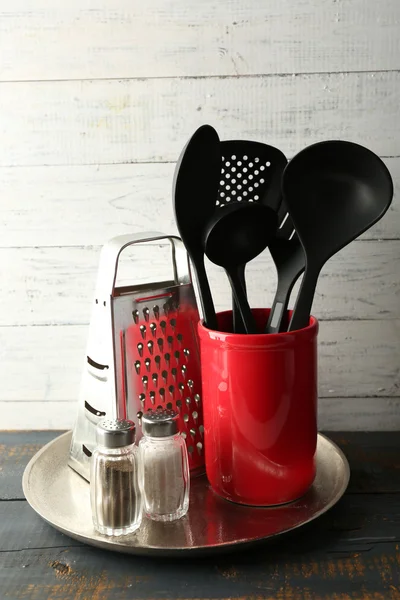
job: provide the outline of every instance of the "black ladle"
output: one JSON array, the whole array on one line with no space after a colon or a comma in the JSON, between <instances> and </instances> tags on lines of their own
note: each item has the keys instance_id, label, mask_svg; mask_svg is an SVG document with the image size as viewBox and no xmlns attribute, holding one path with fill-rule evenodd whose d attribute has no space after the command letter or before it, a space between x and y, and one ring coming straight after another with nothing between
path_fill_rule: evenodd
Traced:
<instances>
[{"instance_id":1,"label":"black ladle","mask_svg":"<svg viewBox=\"0 0 400 600\"><path fill-rule=\"evenodd\" d=\"M240 276L242 266L256 257L267 247L269 242L275 234L277 223L277 217L276 212L269 208L260 204L248 203L250 204L234 204L217 211L208 223L204 238L204 247L207 257L214 263L224 268L229 279L236 304L239 309L242 321L244 325L245 333L257 333L257 329Z\"/></svg>"},{"instance_id":2,"label":"black ladle","mask_svg":"<svg viewBox=\"0 0 400 600\"><path fill-rule=\"evenodd\" d=\"M211 125L204 125L197 129L185 146L177 162L174 174L173 185L173 197L175 221L180 235L193 265L197 280L204 321L205 325L213 330L217 328L216 314L204 263L204 250L203 241L205 228L214 213L218 191L221 168L221 156L220 141L217 133Z\"/></svg>"},{"instance_id":3,"label":"black ladle","mask_svg":"<svg viewBox=\"0 0 400 600\"><path fill-rule=\"evenodd\" d=\"M306 256L306 267L288 330L292 331L308 326L317 281L320 271L327 260L378 221L390 206L393 195L393 184L391 176L383 161L367 148L351 142L334 140L317 143L306 148L297 154L289 163L285 169L282 183L283 197Z\"/></svg>"},{"instance_id":4,"label":"black ladle","mask_svg":"<svg viewBox=\"0 0 400 600\"><path fill-rule=\"evenodd\" d=\"M278 214L278 221L280 224L275 237L269 244L269 250L276 267L278 280L276 292L269 316L267 324L265 329L266 333L278 333L287 330L288 325L287 314L287 308L292 290L298 278L303 272L305 268L305 255L299 239L294 229L293 221L287 212L285 203L282 203Z\"/></svg>"}]
</instances>

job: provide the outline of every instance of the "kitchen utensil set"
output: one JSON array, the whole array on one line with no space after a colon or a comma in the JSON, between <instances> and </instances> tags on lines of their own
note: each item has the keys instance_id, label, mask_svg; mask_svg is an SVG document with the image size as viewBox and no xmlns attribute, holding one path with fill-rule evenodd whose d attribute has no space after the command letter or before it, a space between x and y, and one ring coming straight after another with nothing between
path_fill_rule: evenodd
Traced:
<instances>
[{"instance_id":1,"label":"kitchen utensil set","mask_svg":"<svg viewBox=\"0 0 400 600\"><path fill-rule=\"evenodd\" d=\"M373 152L355 143L335 140L309 145L289 161L279 149L261 142L238 140L221 140L216 130L207 123L196 130L185 145L176 164L173 181L174 214L179 236L155 232L122 235L110 240L102 249L79 395L78 417L70 441L68 465L90 483L96 483L89 466L97 456L95 432L100 420L108 420L107 437L125 422L129 445L135 432L142 449L148 443L154 451L149 460L150 485L149 502L159 498L170 501L171 510L145 510L151 518L166 520L184 515L188 508L188 495L182 498L180 469L183 455L192 478L206 472L209 487L220 497L246 506L271 507L304 498L318 475L317 441L318 371L317 351L318 321L311 313L319 272L330 258L377 222L387 212L393 197L393 182L385 165ZM133 275L129 285L116 285L120 254L129 246L147 245L170 245L173 276L162 281L140 284ZM277 287L272 307L250 308L245 281L246 265L268 249L277 270ZM232 310L216 313L204 258L225 269L232 291ZM172 416L174 427L165 429L165 445L154 447L152 412ZM120 510L124 489L116 486L116 514L124 517L122 531L140 523L129 517L129 524ZM206 518L210 507L198 511L195 504L193 513L201 522L202 536L207 524L214 530L215 520ZM193 287L189 260L196 278L203 319L199 315ZM294 285L303 276L293 311L287 309ZM175 462L166 467L167 451L175 455ZM247 519L235 519L244 530L249 528ZM145 543L157 548L149 539L146 528ZM114 451L113 440L103 446ZM314 489L314 496L324 487L319 484ZM155 537L165 535L158 528ZM199 488L203 499L206 487Z\"/></svg>"},{"instance_id":2,"label":"kitchen utensil set","mask_svg":"<svg viewBox=\"0 0 400 600\"><path fill-rule=\"evenodd\" d=\"M245 266L268 247L277 270L278 284L274 300L265 329L265 333L278 333L300 329L308 326L319 273L327 260L378 221L389 208L393 194L393 183L389 172L383 162L370 150L352 142L334 140L316 143L302 150L289 162L279 149L258 142L236 140L220 141L217 132L209 125L202 125L191 137L177 163L174 178L173 195L176 224L194 267L206 327L217 329L215 310L204 264L204 256L225 269L232 289L233 328L235 333L257 333L256 326L246 295ZM302 282L289 322L287 307L294 284L304 271Z\"/></svg>"}]
</instances>

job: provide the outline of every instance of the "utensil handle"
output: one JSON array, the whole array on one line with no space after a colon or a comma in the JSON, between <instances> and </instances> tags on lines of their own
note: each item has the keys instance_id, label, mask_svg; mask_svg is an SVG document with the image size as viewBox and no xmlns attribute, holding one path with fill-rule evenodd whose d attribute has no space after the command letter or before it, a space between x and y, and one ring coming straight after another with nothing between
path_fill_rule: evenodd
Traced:
<instances>
[{"instance_id":1,"label":"utensil handle","mask_svg":"<svg viewBox=\"0 0 400 600\"><path fill-rule=\"evenodd\" d=\"M278 270L278 282L277 289L272 307L265 330L266 333L278 333L283 331L287 331L287 308L292 290L302 270L298 268L295 272L293 269Z\"/></svg>"},{"instance_id":2,"label":"utensil handle","mask_svg":"<svg viewBox=\"0 0 400 600\"><path fill-rule=\"evenodd\" d=\"M239 309L245 331L245 333L257 333L256 325L245 293L237 270L233 269L230 271L226 271L232 290L235 301Z\"/></svg>"},{"instance_id":3,"label":"utensil handle","mask_svg":"<svg viewBox=\"0 0 400 600\"><path fill-rule=\"evenodd\" d=\"M291 291L293 287L294 282L288 282L287 278L279 277L277 289L267 324L265 328L265 333L280 333L284 328L286 313Z\"/></svg>"},{"instance_id":4,"label":"utensil handle","mask_svg":"<svg viewBox=\"0 0 400 600\"><path fill-rule=\"evenodd\" d=\"M131 246L148 242L165 240L170 242L172 247L172 260L175 284L191 283L189 265L188 254L182 241L178 236L155 231L145 231L147 232L125 234L117 236L108 240L101 250L95 293L98 303L99 310L103 312L102 306L104 301L108 304L115 288L115 284L117 277L118 266L121 254L125 249Z\"/></svg>"},{"instance_id":5,"label":"utensil handle","mask_svg":"<svg viewBox=\"0 0 400 600\"><path fill-rule=\"evenodd\" d=\"M311 270L306 268L300 288L295 305L289 325L288 331L298 330L308 326L318 278L319 273L319 269L313 269Z\"/></svg>"},{"instance_id":6,"label":"utensil handle","mask_svg":"<svg viewBox=\"0 0 400 600\"><path fill-rule=\"evenodd\" d=\"M202 309L204 322L205 326L213 330L217 330L218 324L210 287L205 267L203 256L199 256L194 260L192 260L195 273L198 285L200 302Z\"/></svg>"},{"instance_id":7,"label":"utensil handle","mask_svg":"<svg viewBox=\"0 0 400 600\"><path fill-rule=\"evenodd\" d=\"M234 333L244 333L245 331L244 325L241 316L239 308L235 300L234 294L232 292L232 301L233 323L233 329ZM238 277L240 281L245 294L247 297L245 278L245 269L246 265L244 264L238 267L237 271Z\"/></svg>"}]
</instances>

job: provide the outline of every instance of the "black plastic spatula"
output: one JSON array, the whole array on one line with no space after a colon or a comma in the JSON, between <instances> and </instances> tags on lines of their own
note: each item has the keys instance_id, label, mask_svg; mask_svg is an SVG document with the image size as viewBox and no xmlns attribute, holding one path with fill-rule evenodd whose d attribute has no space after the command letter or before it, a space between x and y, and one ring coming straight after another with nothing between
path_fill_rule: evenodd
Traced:
<instances>
[{"instance_id":1,"label":"black plastic spatula","mask_svg":"<svg viewBox=\"0 0 400 600\"><path fill-rule=\"evenodd\" d=\"M175 219L178 230L193 265L199 289L199 294L205 325L212 329L217 329L217 323L214 305L204 263L204 254L203 241L205 228L215 211L221 170L221 152L220 141L217 133L211 125L204 125L197 129L182 151L176 165L173 182L173 198Z\"/></svg>"},{"instance_id":2,"label":"black plastic spatula","mask_svg":"<svg viewBox=\"0 0 400 600\"><path fill-rule=\"evenodd\" d=\"M285 155L277 148L260 142L248 140L223 140L221 144L222 164L217 205L221 208L237 203L259 203L276 211L280 208L281 197L281 175L287 163ZM238 333L243 332L244 328L236 302L232 299L234 331ZM239 277L246 293L245 274L245 264L239 268Z\"/></svg>"},{"instance_id":3,"label":"black plastic spatula","mask_svg":"<svg viewBox=\"0 0 400 600\"><path fill-rule=\"evenodd\" d=\"M276 266L278 282L276 292L265 331L268 333L278 333L287 330L288 325L287 314L287 308L292 290L297 280L305 268L305 257L303 249L295 230L292 220L287 211L285 203L283 202L278 213L278 218L279 226L275 238L269 243L269 250Z\"/></svg>"},{"instance_id":4,"label":"black plastic spatula","mask_svg":"<svg viewBox=\"0 0 400 600\"><path fill-rule=\"evenodd\" d=\"M367 148L351 142L334 140L317 143L306 148L297 154L289 163L285 169L282 183L283 197L306 256L306 268L289 326L289 332L308 326L316 286L320 270L329 258L373 225L385 214L391 203L393 195L393 183L389 172L382 160Z\"/></svg>"}]
</instances>

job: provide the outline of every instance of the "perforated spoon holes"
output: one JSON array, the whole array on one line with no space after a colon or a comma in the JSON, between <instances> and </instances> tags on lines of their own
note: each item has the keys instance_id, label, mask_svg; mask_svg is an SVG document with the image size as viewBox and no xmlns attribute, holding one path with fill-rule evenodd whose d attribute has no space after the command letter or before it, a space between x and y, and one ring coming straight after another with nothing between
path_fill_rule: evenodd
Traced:
<instances>
[{"instance_id":1,"label":"perforated spoon holes","mask_svg":"<svg viewBox=\"0 0 400 600\"><path fill-rule=\"evenodd\" d=\"M268 170L272 164L271 160L266 160L265 156L261 156L262 152L258 156L247 154L241 154L237 151L230 153L224 151L223 160L223 164L218 195L217 206L222 207L235 202L247 201L250 202L258 202L262 196L268 184L269 179ZM224 148L228 151L228 145Z\"/></svg>"}]
</instances>

